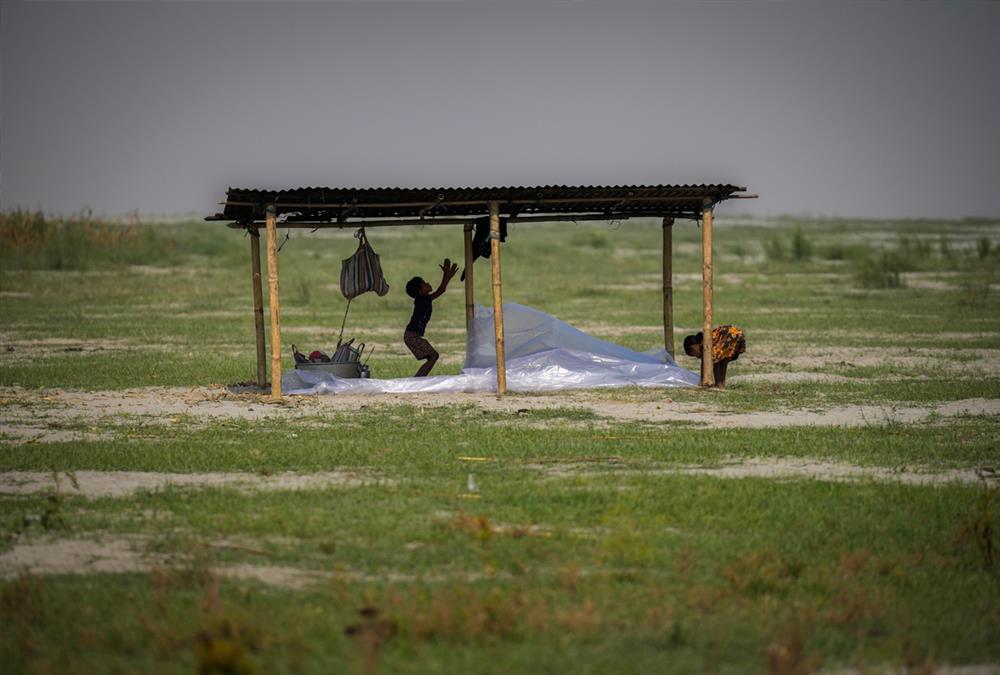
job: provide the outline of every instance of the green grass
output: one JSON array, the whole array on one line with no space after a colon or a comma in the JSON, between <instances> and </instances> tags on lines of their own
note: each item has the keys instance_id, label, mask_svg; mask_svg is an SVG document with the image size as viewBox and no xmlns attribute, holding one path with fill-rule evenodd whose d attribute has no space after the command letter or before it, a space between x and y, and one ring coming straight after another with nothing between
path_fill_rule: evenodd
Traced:
<instances>
[{"instance_id":1,"label":"green grass","mask_svg":"<svg viewBox=\"0 0 1000 675\"><path fill-rule=\"evenodd\" d=\"M129 541L157 561L152 570L117 574L25 576L0 581L0 673L647 672L794 673L823 668L918 668L1000 662L1000 494L977 484L904 485L894 481L736 480L670 473L681 465L712 466L754 458L802 458L902 471L998 468L1000 436L996 415L933 416L916 424L893 421L893 409L936 406L961 399L1000 399L994 364L1000 344L1000 225L991 221L867 221L778 219L737 224L717 218L715 319L745 328L749 352L731 367L728 391L623 389L588 392L596 403L679 406L749 415L866 406L868 423L858 427L701 428L686 420L658 424L613 419L554 394L553 408L489 415L473 404L423 408L374 398L365 409L336 410L301 402L287 417L205 419L196 405L178 416L123 414L109 407L66 418L46 391L225 384L254 378L255 358L247 239L217 224L107 224L82 216L66 221L18 212L0 218L0 471L55 472L49 494L0 496L0 557L21 545L70 539ZM543 309L602 338L644 350L662 341L659 223L629 222L617 227L572 224L513 226L503 249L504 299ZM412 305L401 289L413 274L433 279L441 257L462 258L459 227L369 231L393 289L386 297L362 296L352 304L347 334L377 346L371 365L377 378L410 375L416 366L399 339ZM293 366L289 347L330 349L346 305L337 288L340 262L357 246L350 232L296 232L280 253L284 366ZM77 496L71 478L86 470L170 472L356 472L371 484L279 491L170 487L119 498ZM677 339L701 326L700 231L691 223L674 227ZM456 373L464 352L463 294L457 283L436 305L428 336L446 359L435 372ZM238 565L317 575L302 586L273 585L224 575ZM18 444L11 421L78 435L76 440ZM476 298L490 298L488 265L476 265ZM868 263L874 276L899 273L899 284L870 283L861 271ZM738 378L789 373L818 377L791 381ZM267 405L254 396L228 396L249 407ZM474 473L481 491L468 493L467 474Z\"/></svg>"},{"instance_id":2,"label":"green grass","mask_svg":"<svg viewBox=\"0 0 1000 675\"><path fill-rule=\"evenodd\" d=\"M0 643L5 663L24 663L25 656L40 655L53 667L89 665L100 670L165 668L165 654L177 652L168 670L187 673L196 666L198 636L228 624L261 672L294 672L296 652L305 671L351 670L364 656L364 647L344 636L362 607L373 606L395 631L376 656L386 671L452 670L476 662L480 671L501 672L532 656L556 669L641 671L654 666L676 671L765 672L768 648L802 641L802 659L830 664L996 660L996 571L989 572L968 533L978 493L971 489L721 480L637 475L579 482L562 489L520 476L484 478L481 500L461 501L461 479L419 480L383 487L248 496L231 490L170 490L126 500L66 501L63 526L76 537L145 534L149 551L187 556L188 561L146 576L33 579L6 582L3 592L12 629ZM330 580L297 594L230 580L213 600L211 566L228 564L289 566L331 574ZM254 542L255 551L213 548L221 540ZM37 498L15 503L26 511L45 508ZM515 527L544 527L545 537ZM417 575L411 581L392 581L400 575Z\"/></svg>"}]
</instances>

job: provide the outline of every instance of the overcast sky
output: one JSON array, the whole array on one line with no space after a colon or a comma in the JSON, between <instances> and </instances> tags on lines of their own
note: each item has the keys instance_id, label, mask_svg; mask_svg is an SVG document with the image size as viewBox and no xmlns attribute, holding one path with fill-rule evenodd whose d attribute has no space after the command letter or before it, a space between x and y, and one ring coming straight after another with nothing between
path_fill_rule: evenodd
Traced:
<instances>
[{"instance_id":1,"label":"overcast sky","mask_svg":"<svg viewBox=\"0 0 1000 675\"><path fill-rule=\"evenodd\" d=\"M999 216L1000 120L1000 2L627 3L409 2L398 3L18 2L0 1L0 205L68 212L87 206L99 213L212 213L227 187L515 185L732 182L761 194L761 200L723 205L725 211L885 217Z\"/></svg>"}]
</instances>

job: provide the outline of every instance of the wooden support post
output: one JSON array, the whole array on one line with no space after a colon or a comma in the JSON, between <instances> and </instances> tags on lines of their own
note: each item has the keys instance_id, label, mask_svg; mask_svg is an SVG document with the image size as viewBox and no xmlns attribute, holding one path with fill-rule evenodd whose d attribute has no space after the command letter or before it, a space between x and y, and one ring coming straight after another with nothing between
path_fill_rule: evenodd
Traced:
<instances>
[{"instance_id":1,"label":"wooden support post","mask_svg":"<svg viewBox=\"0 0 1000 675\"><path fill-rule=\"evenodd\" d=\"M713 202L709 199L705 199L702 222L703 294L703 345L701 379L701 387L715 387L712 334L713 308L712 228L713 222Z\"/></svg>"},{"instance_id":2,"label":"wooden support post","mask_svg":"<svg viewBox=\"0 0 1000 675\"><path fill-rule=\"evenodd\" d=\"M278 277L278 267L276 223L276 209L273 205L269 205L266 210L267 258L269 293L269 304L271 336L271 394L273 398L280 399L282 394L281 387L281 350L280 327L280 303Z\"/></svg>"},{"instance_id":3,"label":"wooden support post","mask_svg":"<svg viewBox=\"0 0 1000 675\"><path fill-rule=\"evenodd\" d=\"M506 391L506 377L504 343L504 334L500 256L500 246L499 205L494 200L490 205L490 229L492 273L492 288L494 319L498 396L503 396Z\"/></svg>"},{"instance_id":4,"label":"wooden support post","mask_svg":"<svg viewBox=\"0 0 1000 675\"><path fill-rule=\"evenodd\" d=\"M250 227L248 231L251 242L251 256L252 282L256 343L256 362L257 370L256 380L258 388L263 388L266 383L266 357L265 334L263 311L263 302L260 251L260 233L256 227Z\"/></svg>"},{"instance_id":5,"label":"wooden support post","mask_svg":"<svg viewBox=\"0 0 1000 675\"><path fill-rule=\"evenodd\" d=\"M676 361L674 331L672 272L672 234L674 219L670 217L665 217L662 222L662 289L664 341L665 349Z\"/></svg>"},{"instance_id":6,"label":"wooden support post","mask_svg":"<svg viewBox=\"0 0 1000 675\"><path fill-rule=\"evenodd\" d=\"M467 332L470 327L474 318L474 298L473 265L472 236L473 227L471 223L464 226L464 258L465 290L465 311Z\"/></svg>"}]
</instances>

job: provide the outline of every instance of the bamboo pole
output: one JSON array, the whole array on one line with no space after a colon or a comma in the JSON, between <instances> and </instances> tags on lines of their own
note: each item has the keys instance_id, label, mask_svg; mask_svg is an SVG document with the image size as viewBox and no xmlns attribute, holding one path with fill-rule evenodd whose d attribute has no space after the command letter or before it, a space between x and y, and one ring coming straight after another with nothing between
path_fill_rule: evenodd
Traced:
<instances>
[{"instance_id":1,"label":"bamboo pole","mask_svg":"<svg viewBox=\"0 0 1000 675\"><path fill-rule=\"evenodd\" d=\"M665 350L676 360L674 332L673 301L672 272L672 236L674 219L666 216L662 222L662 291L664 338Z\"/></svg>"},{"instance_id":2,"label":"bamboo pole","mask_svg":"<svg viewBox=\"0 0 1000 675\"><path fill-rule=\"evenodd\" d=\"M282 394L281 387L280 300L279 296L276 221L276 208L272 205L268 205L266 213L267 250L267 258L269 293L269 305L271 336L271 398L280 399Z\"/></svg>"},{"instance_id":3,"label":"bamboo pole","mask_svg":"<svg viewBox=\"0 0 1000 675\"><path fill-rule=\"evenodd\" d=\"M715 387L712 335L713 307L713 283L712 248L713 203L706 198L703 214L702 232L703 314L703 327L701 383L702 387Z\"/></svg>"},{"instance_id":4,"label":"bamboo pole","mask_svg":"<svg viewBox=\"0 0 1000 675\"><path fill-rule=\"evenodd\" d=\"M465 284L465 310L467 334L474 318L474 298L473 265L472 236L473 225L467 223L464 227L464 262Z\"/></svg>"},{"instance_id":5,"label":"bamboo pole","mask_svg":"<svg viewBox=\"0 0 1000 675\"><path fill-rule=\"evenodd\" d=\"M248 229L251 242L252 287L253 295L256 344L256 381L258 387L263 388L266 383L266 353L261 269L260 252L260 232L256 227Z\"/></svg>"},{"instance_id":6,"label":"bamboo pole","mask_svg":"<svg viewBox=\"0 0 1000 675\"><path fill-rule=\"evenodd\" d=\"M492 277L492 285L495 337L498 396L503 396L506 391L506 377L504 343L504 334L500 256L499 204L495 201L490 203L490 217Z\"/></svg>"}]
</instances>

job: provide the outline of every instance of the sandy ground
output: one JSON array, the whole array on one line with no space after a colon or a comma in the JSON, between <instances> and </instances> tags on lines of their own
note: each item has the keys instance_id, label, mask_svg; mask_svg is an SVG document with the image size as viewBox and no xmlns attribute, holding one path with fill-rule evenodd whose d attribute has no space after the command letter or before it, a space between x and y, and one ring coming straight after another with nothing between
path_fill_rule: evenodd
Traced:
<instances>
[{"instance_id":1,"label":"sandy ground","mask_svg":"<svg viewBox=\"0 0 1000 675\"><path fill-rule=\"evenodd\" d=\"M896 666L873 667L869 666L862 669L848 669L822 670L818 671L819 675L912 675L925 672L935 675L1000 675L1000 664L949 665L945 664L935 664L924 669L920 668L916 669Z\"/></svg>"},{"instance_id":2,"label":"sandy ground","mask_svg":"<svg viewBox=\"0 0 1000 675\"><path fill-rule=\"evenodd\" d=\"M306 474L282 473L267 476L235 472L168 473L115 471L41 472L33 471L0 472L0 494L27 495L56 491L64 495L90 498L127 497L140 490L157 491L171 486L195 488L231 487L244 490L303 490L336 487L344 488L396 484L395 480L360 471L330 471ZM965 484L1000 481L999 466L974 469L931 470L917 466L901 469L867 466L805 458L753 458L729 461L717 466L686 465L633 469L621 466L621 459L609 458L601 462L577 462L513 465L536 470L549 477L562 478L599 474L684 475L703 475L726 479L756 478L782 480L861 481L870 480L918 485Z\"/></svg>"},{"instance_id":3,"label":"sandy ground","mask_svg":"<svg viewBox=\"0 0 1000 675\"><path fill-rule=\"evenodd\" d=\"M0 473L0 494L25 495L51 491L57 488L61 494L91 498L128 496L140 490L158 491L170 486L185 487L231 487L247 490L295 490L334 487L356 487L370 485L387 485L395 482L363 471L330 471L310 474L280 473L269 475L213 472L205 473L174 473L111 471L82 471L54 474L50 472L16 471Z\"/></svg>"},{"instance_id":4,"label":"sandy ground","mask_svg":"<svg viewBox=\"0 0 1000 675\"><path fill-rule=\"evenodd\" d=\"M798 426L866 426L890 422L915 423L934 417L945 419L960 415L1000 415L1000 399L969 399L918 406L850 405L817 410L797 409L774 412L727 412L723 393L716 404L671 401L668 390L664 390L662 400L641 402L608 400L588 391L565 392L555 395L511 395L500 399L489 393L386 395L343 395L308 397L287 397L280 403L268 403L266 397L250 394L234 394L222 387L177 388L149 388L92 392L0 388L0 428L8 443L53 442L72 440L103 440L109 424L121 424L131 416L144 422L167 425L181 423L186 415L195 421L236 419L240 420L293 419L375 407L412 406L422 408L471 405L515 419L519 411L564 408L587 410L610 421L653 423L683 422L717 428L764 428ZM86 429L66 429L85 420ZM817 375L823 381L830 375Z\"/></svg>"},{"instance_id":5,"label":"sandy ground","mask_svg":"<svg viewBox=\"0 0 1000 675\"><path fill-rule=\"evenodd\" d=\"M101 537L103 538L51 539L18 542L10 551L0 554L0 579L9 579L25 573L34 575L147 573L155 568L168 569L172 566L190 564L190 560L149 553L145 550L148 542L145 538ZM393 572L373 574L355 570L314 570L287 566L245 563L209 566L206 571L221 577L257 581L268 585L294 589L300 589L315 583L335 581L360 582L452 582L460 580L470 581L484 577L481 573L434 574L416 575ZM224 542L216 548L229 548ZM209 541L207 548L216 547Z\"/></svg>"},{"instance_id":6,"label":"sandy ground","mask_svg":"<svg viewBox=\"0 0 1000 675\"><path fill-rule=\"evenodd\" d=\"M87 574L143 572L151 568L158 561L142 553L143 541L119 538L98 539L65 539L18 543L10 550L0 555L0 578L11 578L23 573L40 574Z\"/></svg>"},{"instance_id":7,"label":"sandy ground","mask_svg":"<svg viewBox=\"0 0 1000 675\"><path fill-rule=\"evenodd\" d=\"M1000 483L1000 466L970 469L931 470L920 467L901 469L859 465L808 458L750 458L725 462L718 466L706 466L688 465L672 467L631 469L618 466L614 460L602 463L554 463L526 465L552 478L568 478L598 475L702 475L725 479L814 480L832 482L847 482L870 481L899 483L913 485L927 485Z\"/></svg>"}]
</instances>

